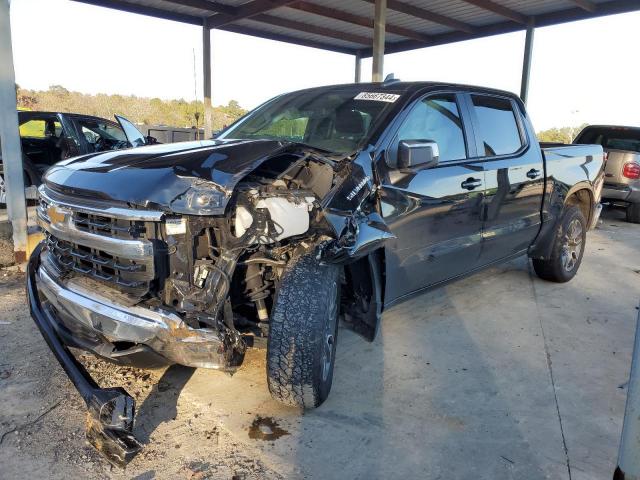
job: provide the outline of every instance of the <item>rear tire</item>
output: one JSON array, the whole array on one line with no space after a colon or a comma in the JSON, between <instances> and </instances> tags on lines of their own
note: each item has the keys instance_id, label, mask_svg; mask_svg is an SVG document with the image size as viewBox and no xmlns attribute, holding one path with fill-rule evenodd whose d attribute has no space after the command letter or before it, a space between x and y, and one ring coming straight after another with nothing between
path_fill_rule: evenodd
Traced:
<instances>
[{"instance_id":1,"label":"rear tire","mask_svg":"<svg viewBox=\"0 0 640 480\"><path fill-rule=\"evenodd\" d=\"M640 203L636 203L628 206L626 210L626 217L628 222L635 223L640 223Z\"/></svg>"},{"instance_id":2,"label":"rear tire","mask_svg":"<svg viewBox=\"0 0 640 480\"><path fill-rule=\"evenodd\" d=\"M328 396L331 389L336 347L340 288L339 267L332 265L321 266L312 254L307 254L297 259L286 268L276 295L271 315L267 352L267 377L269 390L273 398L285 404L305 408L313 408L319 406Z\"/></svg>"},{"instance_id":3,"label":"rear tire","mask_svg":"<svg viewBox=\"0 0 640 480\"><path fill-rule=\"evenodd\" d=\"M586 241L586 234L587 228L586 221L579 207L575 206L568 206L565 211L556 231L552 253L550 259L532 259L534 270L539 277L545 280L561 283L567 282L575 276L580 266L583 257Z\"/></svg>"}]
</instances>

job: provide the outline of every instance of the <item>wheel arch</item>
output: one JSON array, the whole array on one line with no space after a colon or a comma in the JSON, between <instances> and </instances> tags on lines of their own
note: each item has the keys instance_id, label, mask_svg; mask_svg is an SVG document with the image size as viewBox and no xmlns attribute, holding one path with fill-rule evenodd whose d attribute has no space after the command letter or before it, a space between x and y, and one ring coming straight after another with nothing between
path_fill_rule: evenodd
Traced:
<instances>
[{"instance_id":1,"label":"wheel arch","mask_svg":"<svg viewBox=\"0 0 640 480\"><path fill-rule=\"evenodd\" d=\"M588 225L590 225L593 218L595 202L594 199L594 193L590 185L580 184L570 190L565 198L563 211L568 205L575 205L580 208Z\"/></svg>"},{"instance_id":2,"label":"wheel arch","mask_svg":"<svg viewBox=\"0 0 640 480\"><path fill-rule=\"evenodd\" d=\"M385 273L385 257L384 248L380 248L354 262L344 265L345 280L347 284L342 297L342 311L348 327L369 341L373 341L379 329L381 316L384 309Z\"/></svg>"},{"instance_id":3,"label":"wheel arch","mask_svg":"<svg viewBox=\"0 0 640 480\"><path fill-rule=\"evenodd\" d=\"M592 185L587 181L583 181L577 183L564 192L555 187L549 196L550 200L546 210L543 214L544 221L542 226L538 235L529 249L528 254L530 258L545 260L551 257L556 231L562 219L564 212L568 206L574 205L579 207L585 217L586 224L590 225L595 213L595 197Z\"/></svg>"}]
</instances>

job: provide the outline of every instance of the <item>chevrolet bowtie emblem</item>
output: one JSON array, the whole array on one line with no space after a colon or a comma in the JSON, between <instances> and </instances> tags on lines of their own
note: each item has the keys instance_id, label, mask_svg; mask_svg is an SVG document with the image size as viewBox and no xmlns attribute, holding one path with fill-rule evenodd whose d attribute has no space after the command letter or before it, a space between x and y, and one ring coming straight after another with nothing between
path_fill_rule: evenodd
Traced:
<instances>
[{"instance_id":1,"label":"chevrolet bowtie emblem","mask_svg":"<svg viewBox=\"0 0 640 480\"><path fill-rule=\"evenodd\" d=\"M47 214L52 224L56 224L63 223L65 219L65 211L57 208L56 206L49 206L47 209Z\"/></svg>"}]
</instances>

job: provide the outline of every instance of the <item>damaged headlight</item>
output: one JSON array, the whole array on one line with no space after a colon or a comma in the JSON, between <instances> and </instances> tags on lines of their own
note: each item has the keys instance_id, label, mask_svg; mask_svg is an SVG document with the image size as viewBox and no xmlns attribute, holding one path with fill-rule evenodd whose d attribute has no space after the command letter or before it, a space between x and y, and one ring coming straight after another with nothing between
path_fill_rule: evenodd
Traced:
<instances>
[{"instance_id":1,"label":"damaged headlight","mask_svg":"<svg viewBox=\"0 0 640 480\"><path fill-rule=\"evenodd\" d=\"M220 192L196 188L192 188L187 194L187 205L192 209L218 209L222 204L224 195Z\"/></svg>"},{"instance_id":2,"label":"damaged headlight","mask_svg":"<svg viewBox=\"0 0 640 480\"><path fill-rule=\"evenodd\" d=\"M171 208L174 212L179 213L197 215L211 215L220 213L220 208L224 206L225 194L214 187L205 184L194 186L189 188L186 193L175 199L171 204Z\"/></svg>"}]
</instances>

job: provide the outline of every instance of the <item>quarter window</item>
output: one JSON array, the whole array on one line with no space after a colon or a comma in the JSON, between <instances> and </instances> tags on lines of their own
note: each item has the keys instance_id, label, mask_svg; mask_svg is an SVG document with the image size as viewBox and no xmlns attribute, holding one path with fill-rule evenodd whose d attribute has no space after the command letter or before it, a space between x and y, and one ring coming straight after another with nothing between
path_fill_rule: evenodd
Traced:
<instances>
[{"instance_id":1,"label":"quarter window","mask_svg":"<svg viewBox=\"0 0 640 480\"><path fill-rule=\"evenodd\" d=\"M506 155L514 153L522 147L522 141L515 114L511 100L504 98L476 95L472 95L472 100L478 124L476 133L482 143L482 151L484 156L493 156Z\"/></svg>"},{"instance_id":2,"label":"quarter window","mask_svg":"<svg viewBox=\"0 0 640 480\"><path fill-rule=\"evenodd\" d=\"M459 109L454 94L445 94L427 97L415 105L399 129L394 146L389 153L393 166L397 165L397 154L399 142L405 140L427 140L436 142L439 149L439 161L459 160L467 158L463 127Z\"/></svg>"}]
</instances>

